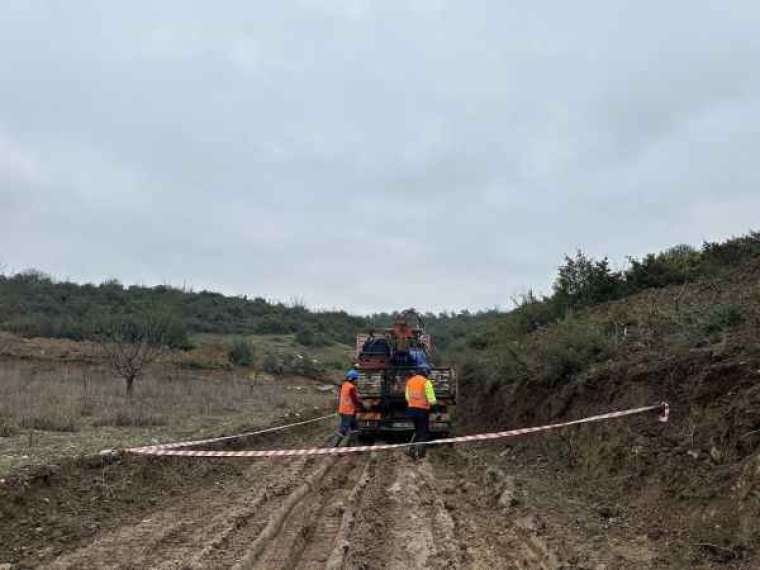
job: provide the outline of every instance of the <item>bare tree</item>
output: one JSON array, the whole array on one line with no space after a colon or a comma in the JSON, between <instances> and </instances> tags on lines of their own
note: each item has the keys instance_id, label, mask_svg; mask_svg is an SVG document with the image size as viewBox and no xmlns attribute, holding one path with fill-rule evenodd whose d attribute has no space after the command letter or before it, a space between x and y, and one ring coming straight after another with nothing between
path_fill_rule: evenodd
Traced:
<instances>
[{"instance_id":1,"label":"bare tree","mask_svg":"<svg viewBox=\"0 0 760 570\"><path fill-rule=\"evenodd\" d=\"M169 336L172 324L171 319L162 315L148 315L143 316L114 319L105 326L101 334L99 342L102 351L114 372L125 380L126 393L127 397L131 397L134 387L134 382L143 372L146 366L157 359L161 354L168 350Z\"/></svg>"}]
</instances>

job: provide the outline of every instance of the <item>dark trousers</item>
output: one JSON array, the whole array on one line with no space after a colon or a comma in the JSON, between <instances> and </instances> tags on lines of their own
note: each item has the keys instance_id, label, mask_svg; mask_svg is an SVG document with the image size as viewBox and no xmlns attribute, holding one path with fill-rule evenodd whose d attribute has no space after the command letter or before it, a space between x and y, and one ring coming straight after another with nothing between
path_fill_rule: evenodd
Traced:
<instances>
[{"instance_id":1,"label":"dark trousers","mask_svg":"<svg viewBox=\"0 0 760 570\"><path fill-rule=\"evenodd\" d=\"M357 420L355 414L340 414L340 423L338 432L343 436L349 435L353 432L355 432L358 428Z\"/></svg>"},{"instance_id":2,"label":"dark trousers","mask_svg":"<svg viewBox=\"0 0 760 570\"><path fill-rule=\"evenodd\" d=\"M353 414L340 414L340 422L337 430L329 439L327 444L332 447L336 447L344 441L350 445L355 434L358 428L357 417Z\"/></svg>"},{"instance_id":3,"label":"dark trousers","mask_svg":"<svg viewBox=\"0 0 760 570\"><path fill-rule=\"evenodd\" d=\"M413 421L415 430L414 441L417 442L424 442L429 441L430 437L429 428L429 419L430 411L425 409L415 408L408 408L407 412ZM416 452L418 457L425 456L426 446L421 446L416 448ZM415 448L410 448L414 450Z\"/></svg>"}]
</instances>

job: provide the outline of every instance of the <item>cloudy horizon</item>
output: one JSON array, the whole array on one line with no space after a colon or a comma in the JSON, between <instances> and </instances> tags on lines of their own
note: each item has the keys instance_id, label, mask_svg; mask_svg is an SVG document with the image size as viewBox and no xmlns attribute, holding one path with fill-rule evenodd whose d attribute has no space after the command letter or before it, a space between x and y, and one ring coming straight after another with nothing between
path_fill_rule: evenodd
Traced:
<instances>
[{"instance_id":1,"label":"cloudy horizon","mask_svg":"<svg viewBox=\"0 0 760 570\"><path fill-rule=\"evenodd\" d=\"M530 289L548 291L563 255L578 248L621 266L626 259L680 244L724 239L759 227L760 73L760 4L750 3L596 1L583 6L546 2L354 2L309 0L260 5L239 0L219 6L203 2L122 3L7 0L0 5L0 264L10 271L32 268L72 281L166 284L281 300L299 299L314 308L342 308L358 314L413 306L431 311L508 307L510 297Z\"/></svg>"}]
</instances>

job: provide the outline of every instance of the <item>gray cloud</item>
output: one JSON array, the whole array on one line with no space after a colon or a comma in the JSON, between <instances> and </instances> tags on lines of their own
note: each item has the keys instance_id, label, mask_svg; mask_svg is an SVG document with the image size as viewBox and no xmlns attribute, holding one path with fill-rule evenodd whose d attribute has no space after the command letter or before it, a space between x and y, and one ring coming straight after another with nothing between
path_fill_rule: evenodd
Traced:
<instances>
[{"instance_id":1,"label":"gray cloud","mask_svg":"<svg viewBox=\"0 0 760 570\"><path fill-rule=\"evenodd\" d=\"M546 2L296 2L267 6L232 1L220 6L202 2L8 2L0 6L0 258L12 270L34 266L71 279L183 284L284 299L303 298L311 305L367 311L415 305L427 309L474 308L508 304L509 295L529 287L547 289L562 254L579 247L618 261L677 243L722 238L757 225L760 175L753 164L760 148L760 38L760 9L755 2L599 2L584 6Z\"/></svg>"}]
</instances>

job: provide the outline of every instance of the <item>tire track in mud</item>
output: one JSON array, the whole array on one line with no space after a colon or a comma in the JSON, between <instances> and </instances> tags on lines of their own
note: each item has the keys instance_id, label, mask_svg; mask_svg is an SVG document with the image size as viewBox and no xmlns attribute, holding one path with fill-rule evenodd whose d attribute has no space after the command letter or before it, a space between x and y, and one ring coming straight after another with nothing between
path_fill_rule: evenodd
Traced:
<instances>
[{"instance_id":1,"label":"tire track in mud","mask_svg":"<svg viewBox=\"0 0 760 570\"><path fill-rule=\"evenodd\" d=\"M98 537L92 542L72 552L63 555L42 567L54 569L83 568L138 568L185 569L233 566L236 553L240 558L266 524L266 518L261 515L269 511L269 506L290 495L303 479L320 466L320 460L300 458L283 462L255 462L239 477L182 497L134 524L123 525ZM282 445L298 445L323 441L329 432L315 428L278 442ZM220 553L232 555L233 561L228 563Z\"/></svg>"},{"instance_id":2,"label":"tire track in mud","mask_svg":"<svg viewBox=\"0 0 760 570\"><path fill-rule=\"evenodd\" d=\"M376 469L359 506L348 550L340 568L354 570L385 569L453 569L508 568L514 570L557 570L574 567L563 563L562 558L555 549L556 545L543 535L543 528L538 517L515 512L505 512L499 507L497 490L482 483L483 466L473 466L455 449L442 450L429 453L429 459L414 461L401 454L390 456Z\"/></svg>"},{"instance_id":3,"label":"tire track in mud","mask_svg":"<svg viewBox=\"0 0 760 570\"><path fill-rule=\"evenodd\" d=\"M425 459L417 462L398 452L253 462L241 476L178 498L140 521L105 533L92 542L55 560L46 568L148 568L193 570L202 568L330 570L489 568L508 568L516 570L556 570L566 568L559 553L568 550L544 529L540 518L528 509L504 511L498 504L499 485L487 484L483 459L475 463L467 453L454 449L436 449ZM311 429L305 434L278 439L279 446L318 442L326 433Z\"/></svg>"},{"instance_id":4,"label":"tire track in mud","mask_svg":"<svg viewBox=\"0 0 760 570\"><path fill-rule=\"evenodd\" d=\"M358 511L348 551L341 567L352 569L379 568L397 569L420 568L457 568L461 566L456 541L454 522L445 507L429 463L425 461L416 462L401 454L394 454L383 461L370 481Z\"/></svg>"},{"instance_id":5,"label":"tire track in mud","mask_svg":"<svg viewBox=\"0 0 760 570\"><path fill-rule=\"evenodd\" d=\"M325 463L271 515L269 525L256 541L251 545L246 557L233 567L237 570L282 568L309 569L325 568L336 544L341 540L341 532L345 530L344 515L350 510L351 496L356 496L361 488L370 459L369 457L341 457Z\"/></svg>"},{"instance_id":6,"label":"tire track in mud","mask_svg":"<svg viewBox=\"0 0 760 570\"><path fill-rule=\"evenodd\" d=\"M498 496L503 489L497 484L489 483L488 477L483 475L486 468L482 465L472 465L460 450L452 448L441 453L432 464L433 477L444 494L444 504L452 518L463 568L498 568L507 567L516 570L558 570L575 567L563 562L560 549L544 535L543 521L534 513L519 514L515 511L505 511L499 506Z\"/></svg>"}]
</instances>

